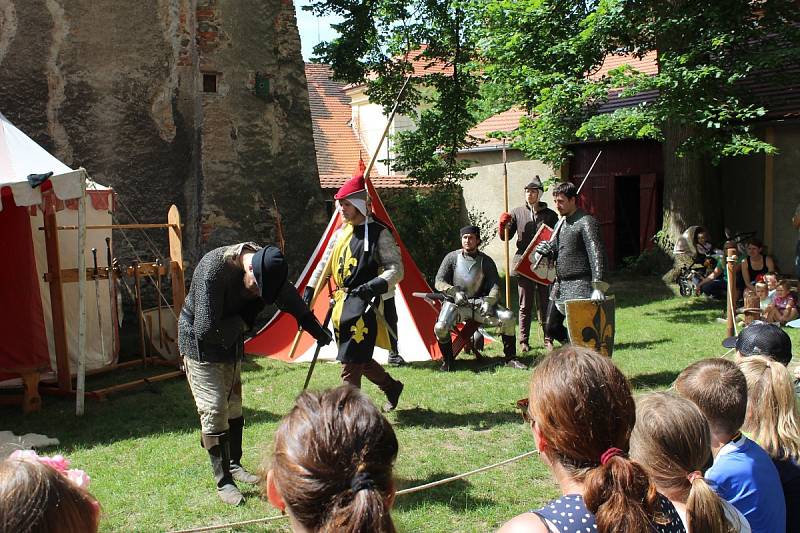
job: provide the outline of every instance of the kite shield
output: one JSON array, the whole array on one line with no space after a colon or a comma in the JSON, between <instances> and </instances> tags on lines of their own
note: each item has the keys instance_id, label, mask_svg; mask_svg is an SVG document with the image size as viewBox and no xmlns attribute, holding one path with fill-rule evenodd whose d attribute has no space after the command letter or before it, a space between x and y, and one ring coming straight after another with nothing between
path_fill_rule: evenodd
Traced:
<instances>
[{"instance_id":1,"label":"kite shield","mask_svg":"<svg viewBox=\"0 0 800 533\"><path fill-rule=\"evenodd\" d=\"M565 302L566 312L566 321L571 344L587 347L607 356L611 357L613 351L615 332L615 303L614 296L608 296L603 302L594 302L588 299L569 300Z\"/></svg>"},{"instance_id":2,"label":"kite shield","mask_svg":"<svg viewBox=\"0 0 800 533\"><path fill-rule=\"evenodd\" d=\"M518 264L514 266L514 270L519 274L540 284L549 285L553 283L555 276L555 264L553 260L548 258L543 258L537 263L539 255L534 251L539 244L550 240L553 233L552 228L545 224L542 224L523 254Z\"/></svg>"}]
</instances>

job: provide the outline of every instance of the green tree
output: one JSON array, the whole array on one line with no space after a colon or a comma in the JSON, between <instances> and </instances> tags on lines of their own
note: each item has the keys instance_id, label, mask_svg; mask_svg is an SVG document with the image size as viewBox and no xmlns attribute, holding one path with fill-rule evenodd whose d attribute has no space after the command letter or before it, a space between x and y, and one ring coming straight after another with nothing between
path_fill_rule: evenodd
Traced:
<instances>
[{"instance_id":1,"label":"green tree","mask_svg":"<svg viewBox=\"0 0 800 533\"><path fill-rule=\"evenodd\" d=\"M469 129L475 125L481 112L476 103L479 99L480 75L475 59L477 55L472 6L468 2L428 0L318 0L309 7L315 14L335 14L343 17L343 22L335 26L341 35L332 41L318 45L314 50L318 60L330 64L336 78L349 83L365 83L370 100L390 110L406 77L412 74L412 79L398 111L414 120L416 130L399 132L394 138L395 157L392 168L405 172L420 184L447 185L456 184L467 177L464 171L470 163L457 157L460 150L474 144L467 136ZM424 65L414 73L413 62Z\"/></svg>"},{"instance_id":2,"label":"green tree","mask_svg":"<svg viewBox=\"0 0 800 533\"><path fill-rule=\"evenodd\" d=\"M476 0L476 8L482 17L477 26L488 78L506 83L518 105L530 112L517 131L517 145L530 156L558 165L569 156L567 144L579 140L652 139L663 141L665 174L663 228L674 237L689 224L703 222L703 160L717 161L723 157L775 152L773 147L756 136L751 123L768 112L764 102L750 101L742 83L797 60L800 11L792 0L604 0L579 2L566 0ZM657 53L659 72L651 77L624 65L601 78L593 76L609 54L629 54L640 58L648 53ZM598 115L597 110L611 95L630 96L649 92L653 97L651 102ZM772 73L769 82L781 83Z\"/></svg>"}]
</instances>

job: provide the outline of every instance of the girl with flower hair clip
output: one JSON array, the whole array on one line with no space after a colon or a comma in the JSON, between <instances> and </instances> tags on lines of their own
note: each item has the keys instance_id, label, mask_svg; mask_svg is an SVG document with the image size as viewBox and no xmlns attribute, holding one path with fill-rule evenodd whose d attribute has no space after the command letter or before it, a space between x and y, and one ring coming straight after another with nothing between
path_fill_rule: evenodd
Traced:
<instances>
[{"instance_id":1,"label":"girl with flower hair clip","mask_svg":"<svg viewBox=\"0 0 800 533\"><path fill-rule=\"evenodd\" d=\"M637 400L636 421L631 438L631 456L641 463L652 479L658 491L671 500L689 533L748 533L752 530L747 520L737 509L717 495L703 476L703 471L712 463L711 438L708 422L695 404L689 400L670 393L660 392L645 395Z\"/></svg>"},{"instance_id":2,"label":"girl with flower hair clip","mask_svg":"<svg viewBox=\"0 0 800 533\"><path fill-rule=\"evenodd\" d=\"M0 532L27 533L94 533L98 531L99 519L99 503L87 490L90 479L83 471L69 468L69 462L62 456L58 455L53 457L39 456L33 451L17 451L0 463Z\"/></svg>"}]
</instances>

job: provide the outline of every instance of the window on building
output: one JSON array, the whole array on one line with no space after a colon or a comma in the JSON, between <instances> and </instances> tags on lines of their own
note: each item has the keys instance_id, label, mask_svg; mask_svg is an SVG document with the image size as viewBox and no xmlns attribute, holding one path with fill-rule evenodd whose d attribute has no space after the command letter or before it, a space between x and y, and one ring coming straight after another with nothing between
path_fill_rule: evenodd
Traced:
<instances>
[{"instance_id":1,"label":"window on building","mask_svg":"<svg viewBox=\"0 0 800 533\"><path fill-rule=\"evenodd\" d=\"M218 74L216 73L203 73L203 92L208 93L217 93Z\"/></svg>"}]
</instances>

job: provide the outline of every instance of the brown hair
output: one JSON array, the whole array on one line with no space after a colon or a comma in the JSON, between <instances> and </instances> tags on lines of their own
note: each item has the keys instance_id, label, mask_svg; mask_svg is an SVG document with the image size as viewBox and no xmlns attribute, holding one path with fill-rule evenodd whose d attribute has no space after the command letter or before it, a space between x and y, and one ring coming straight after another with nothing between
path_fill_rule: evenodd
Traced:
<instances>
[{"instance_id":1,"label":"brown hair","mask_svg":"<svg viewBox=\"0 0 800 533\"><path fill-rule=\"evenodd\" d=\"M739 367L746 378L748 394L748 407L743 429L752 435L753 440L763 447L771 457L778 459L788 459L800 462L800 417L792 383L792 379L787 368L782 364L764 356L748 356L737 361Z\"/></svg>"},{"instance_id":2,"label":"brown hair","mask_svg":"<svg viewBox=\"0 0 800 533\"><path fill-rule=\"evenodd\" d=\"M776 285L777 287L781 287L788 291L790 291L792 287L789 281L785 279L783 279L778 281Z\"/></svg>"},{"instance_id":3,"label":"brown hair","mask_svg":"<svg viewBox=\"0 0 800 533\"><path fill-rule=\"evenodd\" d=\"M583 497L587 507L595 516L598 530L602 533L611 532L635 532L648 531L656 517L657 492L642 466L623 455L628 450L630 435L635 422L635 406L628 381L610 359L586 348L568 345L551 353L536 367L530 382L530 413L546 442L544 453L558 461L573 479L584 484ZM623 454L614 456L601 465L601 458L610 448L619 448Z\"/></svg>"},{"instance_id":4,"label":"brown hair","mask_svg":"<svg viewBox=\"0 0 800 533\"><path fill-rule=\"evenodd\" d=\"M394 493L392 470L398 451L398 443L393 428L371 401L356 388L344 385L323 392L304 392L297 398L295 406L283 420L277 431L271 465L275 485L296 520L306 529L317 532L366 532L395 533L389 507Z\"/></svg>"},{"instance_id":5,"label":"brown hair","mask_svg":"<svg viewBox=\"0 0 800 533\"><path fill-rule=\"evenodd\" d=\"M733 435L739 430L744 422L747 408L747 383L744 376L734 362L720 358L710 358L695 362L680 373L675 383L675 388L679 394L695 403L706 418L713 432Z\"/></svg>"},{"instance_id":6,"label":"brown hair","mask_svg":"<svg viewBox=\"0 0 800 533\"><path fill-rule=\"evenodd\" d=\"M90 493L69 480L66 476L49 466L34 460L6 459L0 463L0 531L20 533L47 533L57 531L67 533L89 533L98 531L99 514L97 502Z\"/></svg>"},{"instance_id":7,"label":"brown hair","mask_svg":"<svg viewBox=\"0 0 800 533\"><path fill-rule=\"evenodd\" d=\"M712 462L710 431L706 419L694 403L671 393L659 392L642 396L637 403L636 421L631 438L631 456L640 461L660 491L672 499L686 504L687 525L690 532L733 533L740 529L727 521L721 499L702 476L689 477L691 473L704 471Z\"/></svg>"}]
</instances>

